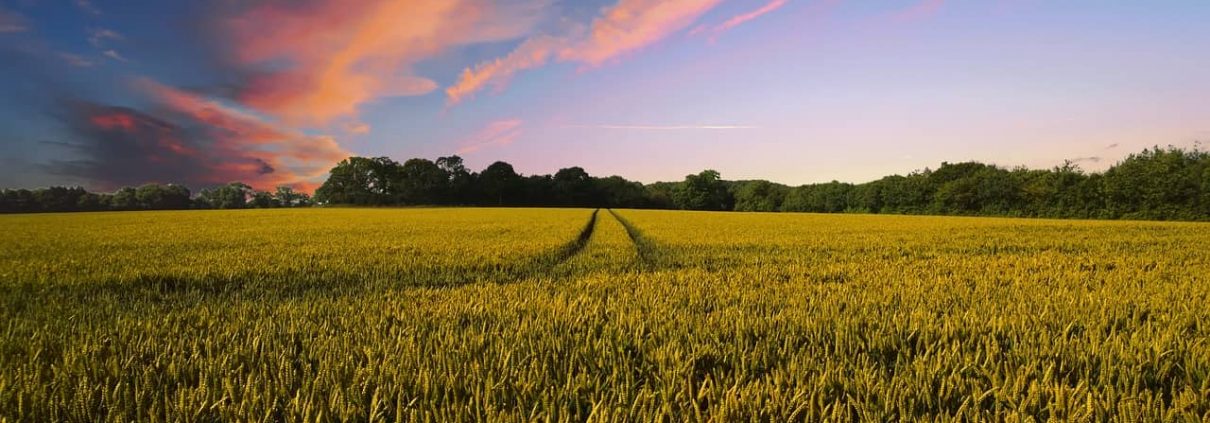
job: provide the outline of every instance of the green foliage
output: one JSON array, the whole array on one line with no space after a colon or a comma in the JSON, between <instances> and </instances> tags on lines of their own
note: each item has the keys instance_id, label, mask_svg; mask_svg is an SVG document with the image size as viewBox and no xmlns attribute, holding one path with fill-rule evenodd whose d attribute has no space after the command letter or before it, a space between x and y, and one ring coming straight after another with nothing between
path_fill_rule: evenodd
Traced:
<instances>
[{"instance_id":1,"label":"green foliage","mask_svg":"<svg viewBox=\"0 0 1210 423\"><path fill-rule=\"evenodd\" d=\"M789 191L788 187L762 180L736 184L734 193L735 201L734 211L754 211L767 212L780 211Z\"/></svg>"},{"instance_id":2,"label":"green foliage","mask_svg":"<svg viewBox=\"0 0 1210 423\"><path fill-rule=\"evenodd\" d=\"M223 186L202 190L199 196L199 202L203 204L206 208L227 209L238 209L247 207L249 198L256 192L250 187L244 183L234 182Z\"/></svg>"},{"instance_id":3,"label":"green foliage","mask_svg":"<svg viewBox=\"0 0 1210 423\"><path fill-rule=\"evenodd\" d=\"M399 200L400 194L398 185L401 178L401 169L398 163L386 157L369 158L351 157L340 162L330 172L329 178L317 189L315 195L318 202L325 203L363 205L379 205L396 204Z\"/></svg>"},{"instance_id":4,"label":"green foliage","mask_svg":"<svg viewBox=\"0 0 1210 423\"><path fill-rule=\"evenodd\" d=\"M1048 170L1008 169L976 162L943 163L937 169L890 176L862 184L832 182L791 187L766 181L725 181L717 171L709 170L687 176L682 182L659 182L645 185L616 176L598 179L579 167L564 168L552 175L522 175L506 162L495 162L478 174L468 170L459 156L442 157L434 161L414 157L401 164L385 157L351 157L338 163L315 195L318 204L375 205L451 205L658 208L662 209L962 215L1031 217L1178 220L1210 220L1210 154L1200 149L1156 148L1132 155L1102 173L1087 173L1071 162ZM21 212L309 206L310 198L256 191L240 182L202 190L196 201L187 201L190 191L182 186L150 184L139 188L123 188L112 194L92 194L80 188L53 187L42 190L0 190L0 212Z\"/></svg>"},{"instance_id":5,"label":"green foliage","mask_svg":"<svg viewBox=\"0 0 1210 423\"><path fill-rule=\"evenodd\" d=\"M733 206L734 200L727 188L727 184L721 180L719 172L712 170L705 170L695 175L687 175L684 181L672 190L672 199L678 208L685 210L730 210Z\"/></svg>"}]
</instances>

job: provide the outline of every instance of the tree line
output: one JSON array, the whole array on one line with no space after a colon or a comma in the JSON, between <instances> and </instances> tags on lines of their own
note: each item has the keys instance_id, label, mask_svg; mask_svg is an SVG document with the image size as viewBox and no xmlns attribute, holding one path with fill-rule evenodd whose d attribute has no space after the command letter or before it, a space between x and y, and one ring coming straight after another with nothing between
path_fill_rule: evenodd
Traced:
<instances>
[{"instance_id":1,"label":"tree line","mask_svg":"<svg viewBox=\"0 0 1210 423\"><path fill-rule=\"evenodd\" d=\"M92 193L81 187L64 187L58 186L35 190L19 189L7 189L0 192L0 212L13 213L155 210L218 209L297 207L305 207L314 205L311 196L286 186L277 187L274 192L258 191L243 183L235 182L229 184L201 190L196 196L184 185L148 183L137 187L124 187L112 193Z\"/></svg>"},{"instance_id":2,"label":"tree line","mask_svg":"<svg viewBox=\"0 0 1210 423\"><path fill-rule=\"evenodd\" d=\"M792 186L762 180L726 181L713 169L686 176L683 181L643 184L617 176L593 177L580 167L563 168L552 175L520 175L506 162L495 162L478 172L469 170L458 155L431 160L416 157L400 163L386 157L350 157L337 164L312 198L284 186L273 192L261 192L239 182L200 191L195 197L184 186L151 184L107 194L90 193L80 188L55 187L37 190L5 190L0 193L0 211L9 212L215 208L286 207L322 205L396 206L409 205L580 207L641 208L789 212L922 214L1113 219L1210 220L1210 153L1197 148L1157 147L1133 154L1103 172L1085 172L1072 162L1049 169L1007 168L977 162L943 163L937 168L890 176L862 184L834 182Z\"/></svg>"}]
</instances>

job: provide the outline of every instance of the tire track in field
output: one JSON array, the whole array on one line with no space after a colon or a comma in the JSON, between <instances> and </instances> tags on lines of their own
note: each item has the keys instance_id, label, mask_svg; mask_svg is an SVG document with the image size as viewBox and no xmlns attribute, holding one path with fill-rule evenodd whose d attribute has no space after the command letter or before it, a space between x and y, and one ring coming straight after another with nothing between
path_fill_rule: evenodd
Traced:
<instances>
[{"instance_id":1,"label":"tire track in field","mask_svg":"<svg viewBox=\"0 0 1210 423\"><path fill-rule=\"evenodd\" d=\"M647 270L651 270L657 268L659 263L659 255L658 250L653 241L643 235L642 231L625 218L612 209L607 210L624 228L627 234L635 247L640 260L641 267Z\"/></svg>"},{"instance_id":2,"label":"tire track in field","mask_svg":"<svg viewBox=\"0 0 1210 423\"><path fill-rule=\"evenodd\" d=\"M587 223L581 230L576 239L561 247L556 253L550 263L547 263L547 270L572 258L586 247L590 240L595 230L600 209L594 209Z\"/></svg>"}]
</instances>

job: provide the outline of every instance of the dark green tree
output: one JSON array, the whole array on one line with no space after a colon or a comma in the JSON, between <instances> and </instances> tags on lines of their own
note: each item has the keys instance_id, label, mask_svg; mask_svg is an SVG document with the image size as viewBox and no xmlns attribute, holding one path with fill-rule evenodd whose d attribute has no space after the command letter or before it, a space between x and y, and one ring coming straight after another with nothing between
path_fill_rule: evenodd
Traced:
<instances>
[{"instance_id":1,"label":"dark green tree","mask_svg":"<svg viewBox=\"0 0 1210 423\"><path fill-rule=\"evenodd\" d=\"M515 205L520 203L523 186L523 180L509 163L498 161L491 164L478 175L478 181L483 197L483 204L496 205Z\"/></svg>"},{"instance_id":2,"label":"dark green tree","mask_svg":"<svg viewBox=\"0 0 1210 423\"><path fill-rule=\"evenodd\" d=\"M350 157L337 164L330 172L330 176L315 192L316 201L323 203L363 205L381 205L398 204L400 197L399 184L402 178L400 164L386 157L367 158L361 157Z\"/></svg>"}]
</instances>

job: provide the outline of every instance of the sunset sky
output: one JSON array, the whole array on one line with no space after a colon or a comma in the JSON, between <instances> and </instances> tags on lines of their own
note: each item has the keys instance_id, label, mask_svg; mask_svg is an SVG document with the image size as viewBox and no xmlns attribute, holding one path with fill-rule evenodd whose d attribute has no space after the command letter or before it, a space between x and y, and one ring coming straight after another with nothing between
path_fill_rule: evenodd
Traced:
<instances>
[{"instance_id":1,"label":"sunset sky","mask_svg":"<svg viewBox=\"0 0 1210 423\"><path fill-rule=\"evenodd\" d=\"M1088 170L1101 170L1126 155L1154 145L1193 146L1197 140L1210 141L1210 1L1024 0L574 0L342 0L270 1L0 0L0 159L0 188L70 184L100 190L149 182L178 182L196 188L239 180L264 190L282 184L314 189L334 163L350 155L430 158L459 153L475 171L496 160L510 161L521 174L548 173L577 164L598 177L616 174L640 181L679 180L686 174L713 167L727 179L767 179L792 185L835 180L861 182L954 161L977 160L1007 166L1051 167L1070 159Z\"/></svg>"}]
</instances>

